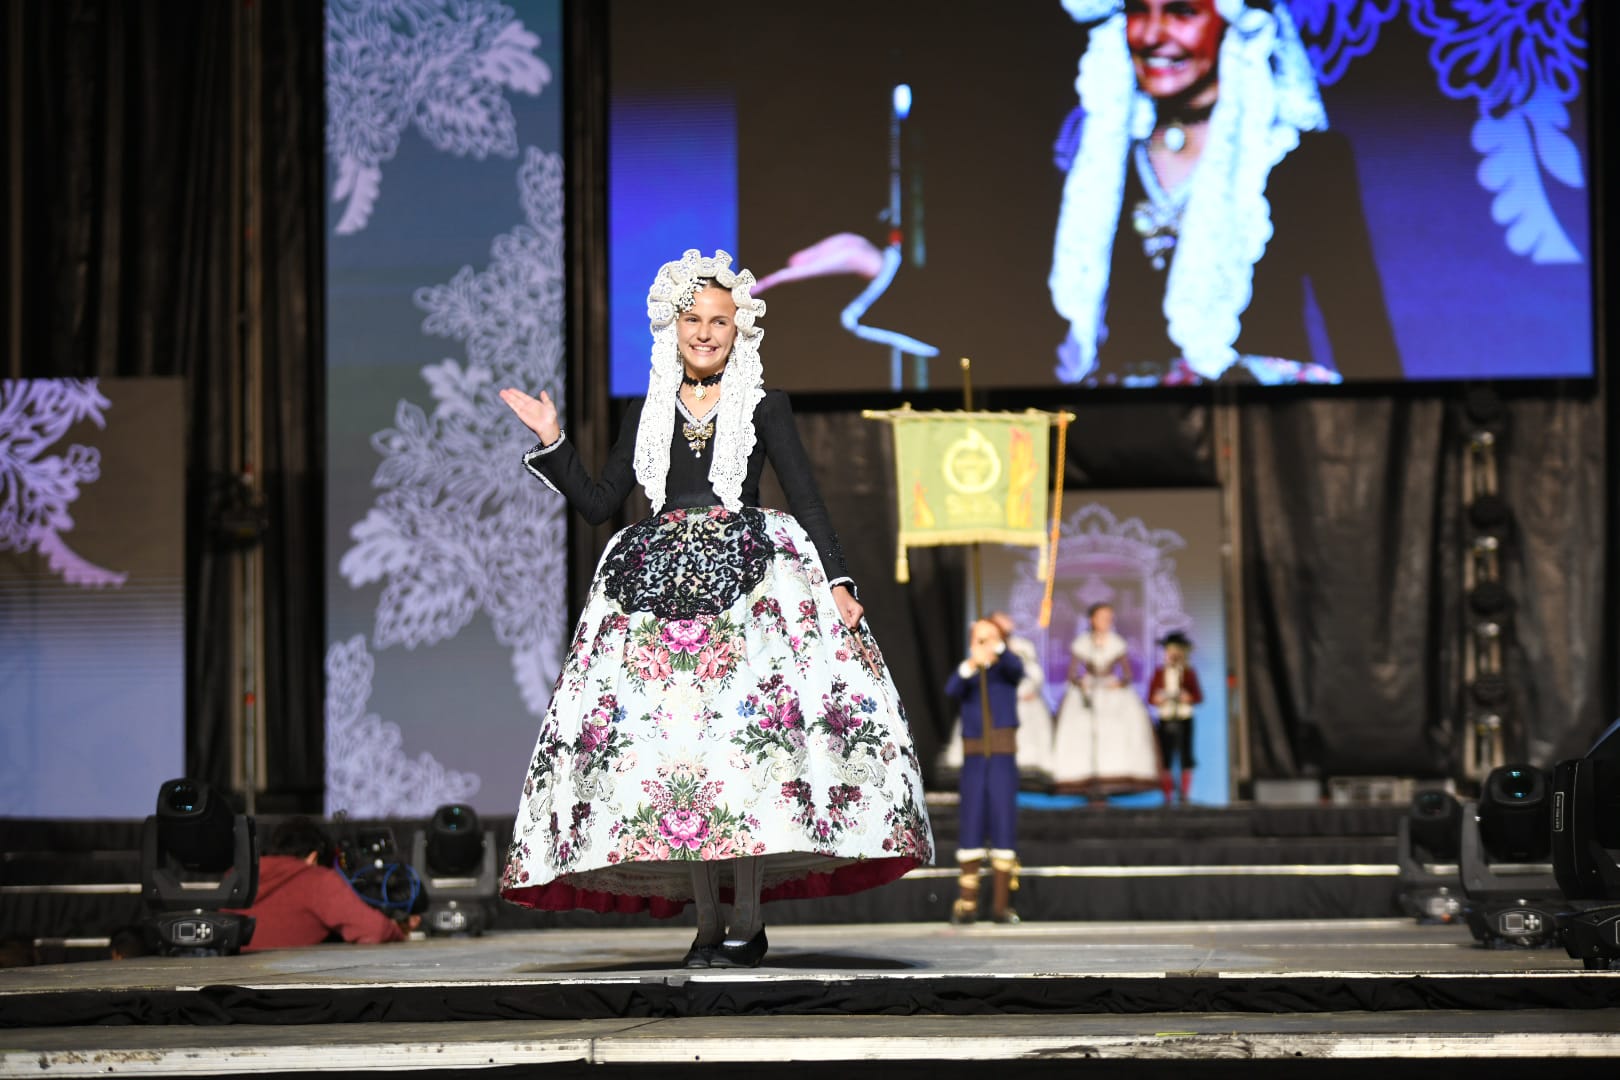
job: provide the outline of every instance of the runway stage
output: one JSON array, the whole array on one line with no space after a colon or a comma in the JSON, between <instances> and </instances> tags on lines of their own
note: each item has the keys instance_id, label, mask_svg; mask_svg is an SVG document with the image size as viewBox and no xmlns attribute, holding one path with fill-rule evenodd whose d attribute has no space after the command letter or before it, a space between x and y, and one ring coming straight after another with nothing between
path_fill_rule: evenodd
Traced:
<instances>
[{"instance_id":1,"label":"runway stage","mask_svg":"<svg viewBox=\"0 0 1620 1080\"><path fill-rule=\"evenodd\" d=\"M1307 1058L1323 1067L1375 1059L1469 1060L1469 1076L1509 1076L1532 1060L1560 1059L1559 1076L1611 1075L1620 1051L1620 972L1587 972L1558 950L1483 950L1459 927L1420 927L1402 919L1217 923L1056 923L954 928L939 924L786 926L774 929L767 965L753 972L676 969L691 934L685 927L503 932L472 940L434 940L379 947L336 946L209 960L157 959L56 965L0 972L0 1076L215 1075L544 1068L543 1076L686 1075L740 1075L767 1061L778 1079L832 1060L851 1076L894 1062L1004 1061L1011 1075L1044 1075L1061 1063L1094 1058L1087 1075L1149 1075L1098 1070L1177 1059L1190 1076L1220 1076L1221 1061L1282 1071Z\"/></svg>"}]
</instances>

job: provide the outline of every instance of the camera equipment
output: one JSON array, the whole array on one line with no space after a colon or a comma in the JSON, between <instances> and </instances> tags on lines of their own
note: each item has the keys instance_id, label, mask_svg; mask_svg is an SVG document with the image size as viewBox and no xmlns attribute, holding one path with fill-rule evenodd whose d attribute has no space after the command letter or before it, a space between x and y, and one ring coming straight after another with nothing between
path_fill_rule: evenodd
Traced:
<instances>
[{"instance_id":1,"label":"camera equipment","mask_svg":"<svg viewBox=\"0 0 1620 1080\"><path fill-rule=\"evenodd\" d=\"M426 911L427 901L421 878L410 865L400 861L394 831L386 825L344 828L336 838L336 866L357 894L370 905L399 920Z\"/></svg>"}]
</instances>

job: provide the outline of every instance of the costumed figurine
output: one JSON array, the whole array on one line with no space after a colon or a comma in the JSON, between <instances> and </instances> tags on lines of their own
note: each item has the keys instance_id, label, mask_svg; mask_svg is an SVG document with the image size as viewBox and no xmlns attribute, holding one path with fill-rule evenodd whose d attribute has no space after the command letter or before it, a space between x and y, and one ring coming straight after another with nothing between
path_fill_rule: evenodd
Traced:
<instances>
[{"instance_id":1,"label":"costumed figurine","mask_svg":"<svg viewBox=\"0 0 1620 1080\"><path fill-rule=\"evenodd\" d=\"M1046 791L1052 786L1053 716L1044 696L1045 674L1033 642L1017 633L1011 615L997 610L988 617L999 629L1007 646L1023 663L1024 675L1017 688L1017 716L1018 720L1017 761L1021 788L1025 790ZM948 775L958 775L963 764L962 730L959 716L951 736L940 756L940 770Z\"/></svg>"},{"instance_id":2,"label":"costumed figurine","mask_svg":"<svg viewBox=\"0 0 1620 1080\"><path fill-rule=\"evenodd\" d=\"M1170 804L1175 787L1172 771L1173 762L1180 762L1179 794L1182 805L1188 802L1195 766L1193 735L1194 708L1203 702L1203 696L1197 674L1187 660L1193 644L1182 632L1172 632L1162 640L1163 660L1153 673L1149 688L1149 702L1159 715L1158 736L1162 764L1161 783L1165 804Z\"/></svg>"},{"instance_id":3,"label":"costumed figurine","mask_svg":"<svg viewBox=\"0 0 1620 1080\"><path fill-rule=\"evenodd\" d=\"M1019 920L1011 905L1011 893L1017 888L1016 819L1018 780L1017 751L1018 733L1017 689L1024 672L1024 663L1006 644L997 624L985 618L972 627L969 655L946 682L945 695L960 705L964 759L960 776L959 895L950 914L952 923L972 923L977 917L982 866L987 857L993 870L992 917L997 923L1014 923ZM985 717L985 703L989 706L989 722Z\"/></svg>"},{"instance_id":4,"label":"costumed figurine","mask_svg":"<svg viewBox=\"0 0 1620 1080\"><path fill-rule=\"evenodd\" d=\"M1018 656L1023 665L1023 676L1017 687L1017 716L1018 720L1017 759L1021 786L1027 789L1047 790L1052 784L1053 716L1044 696L1045 674L1034 644L1031 640L1018 634L1012 618L1006 612L996 611L989 617L1002 633L1008 650Z\"/></svg>"},{"instance_id":5,"label":"costumed figurine","mask_svg":"<svg viewBox=\"0 0 1620 1080\"><path fill-rule=\"evenodd\" d=\"M1055 789L1061 792L1082 793L1098 800L1109 795L1154 790L1162 773L1153 728L1145 708L1133 687L1127 642L1114 630L1113 607L1101 602L1088 609L1088 628L1073 640L1069 685L1059 708L1053 758Z\"/></svg>"}]
</instances>

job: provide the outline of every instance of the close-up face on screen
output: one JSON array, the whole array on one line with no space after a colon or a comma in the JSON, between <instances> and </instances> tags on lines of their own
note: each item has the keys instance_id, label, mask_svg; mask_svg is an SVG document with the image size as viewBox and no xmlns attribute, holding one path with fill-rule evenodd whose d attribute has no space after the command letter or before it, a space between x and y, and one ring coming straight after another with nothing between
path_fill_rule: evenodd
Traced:
<instances>
[{"instance_id":1,"label":"close-up face on screen","mask_svg":"<svg viewBox=\"0 0 1620 1080\"><path fill-rule=\"evenodd\" d=\"M614 0L611 11L609 198L612 388L617 396L645 391L649 344L644 295L655 268L687 248L724 248L759 278L767 381L788 390L838 392L955 389L964 355L980 385L1013 388L1338 384L1479 379L1589 378L1593 373L1586 15L1584 0L1285 0L897 0L756 6L741 20L722 7L685 8L673 34L666 8L643 0Z\"/></svg>"}]
</instances>

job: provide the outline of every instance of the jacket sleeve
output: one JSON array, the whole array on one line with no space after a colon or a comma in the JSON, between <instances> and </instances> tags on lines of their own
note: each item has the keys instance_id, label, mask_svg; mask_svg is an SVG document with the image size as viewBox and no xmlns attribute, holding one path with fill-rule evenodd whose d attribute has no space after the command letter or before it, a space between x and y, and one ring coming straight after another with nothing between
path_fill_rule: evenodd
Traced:
<instances>
[{"instance_id":1,"label":"jacket sleeve","mask_svg":"<svg viewBox=\"0 0 1620 1080\"><path fill-rule=\"evenodd\" d=\"M530 473L567 498L568 502L592 526L608 520L623 504L634 484L634 455L642 404L638 401L628 409L600 479L592 478L565 433L551 446L538 445L524 455L523 464Z\"/></svg>"},{"instance_id":2,"label":"jacket sleeve","mask_svg":"<svg viewBox=\"0 0 1620 1080\"><path fill-rule=\"evenodd\" d=\"M1194 669L1190 665L1185 668L1183 676L1183 697L1187 704L1192 705L1201 704L1204 699L1198 677Z\"/></svg>"},{"instance_id":3,"label":"jacket sleeve","mask_svg":"<svg viewBox=\"0 0 1620 1080\"><path fill-rule=\"evenodd\" d=\"M854 584L848 573L842 549L816 485L811 463L799 437L787 394L780 391L768 391L758 421L756 435L764 438L768 457L787 495L791 512L814 544L829 582Z\"/></svg>"},{"instance_id":4,"label":"jacket sleeve","mask_svg":"<svg viewBox=\"0 0 1620 1080\"><path fill-rule=\"evenodd\" d=\"M347 943L372 944L404 940L406 935L397 922L362 899L336 870L329 870L321 882L319 892L312 905L317 918L331 931L336 931Z\"/></svg>"},{"instance_id":5,"label":"jacket sleeve","mask_svg":"<svg viewBox=\"0 0 1620 1080\"><path fill-rule=\"evenodd\" d=\"M1001 653L994 665L998 678L1012 686L1016 687L1022 679L1024 674L1024 662L1012 649L1008 648Z\"/></svg>"}]
</instances>

